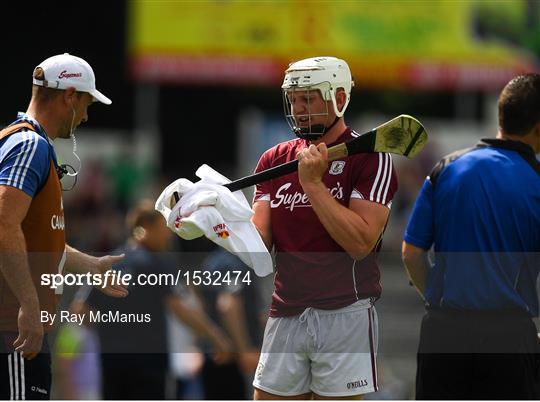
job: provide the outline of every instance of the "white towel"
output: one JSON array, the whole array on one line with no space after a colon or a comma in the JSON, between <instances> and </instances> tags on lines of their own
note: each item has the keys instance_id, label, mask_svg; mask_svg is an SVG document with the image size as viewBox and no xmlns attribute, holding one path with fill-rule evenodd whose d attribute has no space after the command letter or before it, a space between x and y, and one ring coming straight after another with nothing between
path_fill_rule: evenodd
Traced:
<instances>
[{"instance_id":1,"label":"white towel","mask_svg":"<svg viewBox=\"0 0 540 402\"><path fill-rule=\"evenodd\" d=\"M195 174L202 179L195 183L183 178L175 181L165 188L156 202L155 209L163 215L167 222L167 226L183 239L190 240L204 235L212 241L239 257L245 264L252 268L258 276L265 276L273 272L272 260L257 230L251 221L253 213L245 197L241 191L231 193L223 184L231 181L206 165L202 165ZM178 203L174 204L173 192L177 191L180 198Z\"/></svg>"}]
</instances>

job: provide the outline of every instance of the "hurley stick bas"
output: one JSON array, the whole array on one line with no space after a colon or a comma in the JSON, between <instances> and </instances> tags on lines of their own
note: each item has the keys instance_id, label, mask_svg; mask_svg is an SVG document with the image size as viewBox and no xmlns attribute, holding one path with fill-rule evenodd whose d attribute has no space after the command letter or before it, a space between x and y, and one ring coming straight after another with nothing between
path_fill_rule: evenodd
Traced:
<instances>
[{"instance_id":1,"label":"hurley stick bas","mask_svg":"<svg viewBox=\"0 0 540 402\"><path fill-rule=\"evenodd\" d=\"M332 161L360 153L382 152L395 154L404 156L411 159L422 150L428 139L427 132L419 121L411 116L403 114L349 141L328 148L328 160ZM298 159L233 181L223 185L232 192L294 172L298 169ZM174 193L175 203L179 200L178 194Z\"/></svg>"}]
</instances>

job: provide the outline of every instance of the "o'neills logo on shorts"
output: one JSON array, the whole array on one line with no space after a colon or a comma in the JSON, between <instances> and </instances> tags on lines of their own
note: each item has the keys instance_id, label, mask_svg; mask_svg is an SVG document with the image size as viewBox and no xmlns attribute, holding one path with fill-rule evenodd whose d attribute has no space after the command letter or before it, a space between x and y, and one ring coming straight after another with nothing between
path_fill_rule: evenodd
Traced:
<instances>
[{"instance_id":1,"label":"o'neills logo on shorts","mask_svg":"<svg viewBox=\"0 0 540 402\"><path fill-rule=\"evenodd\" d=\"M223 239L225 239L229 237L230 235L228 230L226 224L223 223L213 226L213 229L217 236Z\"/></svg>"},{"instance_id":2,"label":"o'neills logo on shorts","mask_svg":"<svg viewBox=\"0 0 540 402\"><path fill-rule=\"evenodd\" d=\"M296 192L292 194L285 191L290 188L292 184L290 183L285 183L276 191L275 198L271 202L271 207L276 208L282 205L287 209L293 211L295 207L311 207L308 196L304 193ZM340 184L340 182L337 182L336 186L328 190L334 199L344 199L344 192L343 188Z\"/></svg>"},{"instance_id":3,"label":"o'neills logo on shorts","mask_svg":"<svg viewBox=\"0 0 540 402\"><path fill-rule=\"evenodd\" d=\"M261 380L260 379L262 376L264 369L264 363L260 362L259 361L256 371L255 376L257 380Z\"/></svg>"},{"instance_id":4,"label":"o'neills logo on shorts","mask_svg":"<svg viewBox=\"0 0 540 402\"><path fill-rule=\"evenodd\" d=\"M67 70L64 70L59 74L58 78L60 79L65 78L82 77L82 73L68 73Z\"/></svg>"},{"instance_id":5,"label":"o'neills logo on shorts","mask_svg":"<svg viewBox=\"0 0 540 402\"><path fill-rule=\"evenodd\" d=\"M361 380L347 383L347 388L350 389L354 389L364 387L368 385L368 383L366 379L363 379Z\"/></svg>"}]
</instances>

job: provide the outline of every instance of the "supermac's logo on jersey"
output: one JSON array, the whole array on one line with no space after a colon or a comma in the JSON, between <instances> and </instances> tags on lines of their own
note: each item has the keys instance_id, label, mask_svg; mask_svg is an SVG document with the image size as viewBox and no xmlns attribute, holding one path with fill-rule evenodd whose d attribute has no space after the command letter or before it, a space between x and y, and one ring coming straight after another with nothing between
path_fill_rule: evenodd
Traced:
<instances>
[{"instance_id":1,"label":"supermac's logo on jersey","mask_svg":"<svg viewBox=\"0 0 540 402\"><path fill-rule=\"evenodd\" d=\"M343 172L346 161L333 161L330 167L329 172L330 174L335 175L341 174Z\"/></svg>"},{"instance_id":2,"label":"supermac's logo on jersey","mask_svg":"<svg viewBox=\"0 0 540 402\"><path fill-rule=\"evenodd\" d=\"M296 208L304 207L311 207L308 196L304 193L296 191L293 193L286 191L291 187L292 183L289 182L284 184L277 190L274 198L271 202L271 208L276 208L282 206L286 209L292 211ZM336 199L342 200L344 197L344 190L339 181L334 188L328 189L328 190L332 196Z\"/></svg>"}]
</instances>

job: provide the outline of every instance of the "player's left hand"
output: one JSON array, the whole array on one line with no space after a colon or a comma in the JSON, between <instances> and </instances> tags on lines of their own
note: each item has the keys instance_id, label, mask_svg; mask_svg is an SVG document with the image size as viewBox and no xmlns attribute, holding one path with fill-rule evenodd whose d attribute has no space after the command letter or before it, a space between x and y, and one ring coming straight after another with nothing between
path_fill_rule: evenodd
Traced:
<instances>
[{"instance_id":1,"label":"player's left hand","mask_svg":"<svg viewBox=\"0 0 540 402\"><path fill-rule=\"evenodd\" d=\"M328 155L327 148L325 143L321 143L316 146L312 144L308 147L297 153L297 158L299 161L298 172L300 184L304 187L315 184L316 185L322 183L322 178L328 168Z\"/></svg>"},{"instance_id":2,"label":"player's left hand","mask_svg":"<svg viewBox=\"0 0 540 402\"><path fill-rule=\"evenodd\" d=\"M112 276L105 275L106 272L112 269L112 266L120 262L124 259L125 255L121 254L122 255L114 256L108 255L101 257L97 258L93 274L97 274L102 276L103 282L106 286L96 286L101 292L109 296L119 298L128 296L128 292L127 287L121 284L112 283Z\"/></svg>"}]
</instances>

